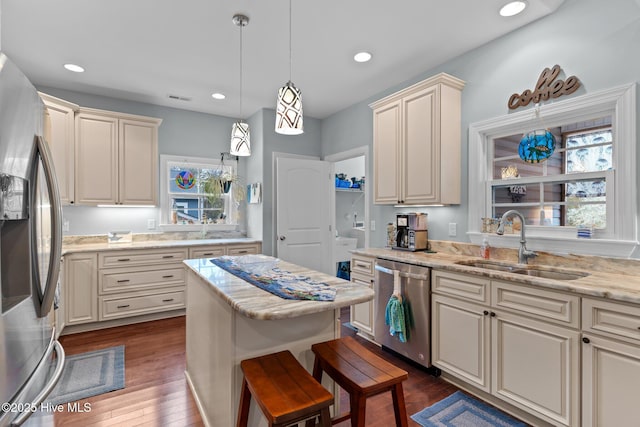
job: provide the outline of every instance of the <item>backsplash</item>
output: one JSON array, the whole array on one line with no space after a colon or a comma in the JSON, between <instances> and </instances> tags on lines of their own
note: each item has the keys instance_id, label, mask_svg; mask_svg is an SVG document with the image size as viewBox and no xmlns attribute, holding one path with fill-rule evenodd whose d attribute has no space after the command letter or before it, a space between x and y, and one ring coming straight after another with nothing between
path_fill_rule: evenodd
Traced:
<instances>
[{"instance_id":1,"label":"backsplash","mask_svg":"<svg viewBox=\"0 0 640 427\"><path fill-rule=\"evenodd\" d=\"M150 233L132 233L132 242L157 241L188 240L219 239L245 238L246 234L239 231L219 231L207 232L204 236L201 232L196 231L192 232L172 232ZM108 234L95 234L93 235L73 235L63 236L63 245L89 244L102 243L107 243L108 239Z\"/></svg>"}]
</instances>

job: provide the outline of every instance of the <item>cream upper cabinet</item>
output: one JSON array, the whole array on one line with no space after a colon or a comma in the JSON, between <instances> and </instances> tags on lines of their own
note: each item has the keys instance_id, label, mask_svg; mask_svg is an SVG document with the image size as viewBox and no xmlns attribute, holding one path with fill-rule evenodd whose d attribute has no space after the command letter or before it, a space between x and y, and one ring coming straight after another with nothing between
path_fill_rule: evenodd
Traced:
<instances>
[{"instance_id":1,"label":"cream upper cabinet","mask_svg":"<svg viewBox=\"0 0 640 427\"><path fill-rule=\"evenodd\" d=\"M369 105L373 110L374 158L373 174L374 200L377 204L460 204L461 160L461 93L465 82L454 77L441 73Z\"/></svg>"},{"instance_id":2,"label":"cream upper cabinet","mask_svg":"<svg viewBox=\"0 0 640 427\"><path fill-rule=\"evenodd\" d=\"M89 205L112 204L157 205L158 188L157 181L158 155L157 140L157 130L162 120L153 118L127 115L98 110L82 109L76 117L76 203Z\"/></svg>"},{"instance_id":3,"label":"cream upper cabinet","mask_svg":"<svg viewBox=\"0 0 640 427\"><path fill-rule=\"evenodd\" d=\"M45 116L44 136L50 147L54 163L60 194L61 202L66 205L73 204L75 200L74 189L74 156L75 134L74 120L75 112L79 109L78 105L54 97L43 93L39 93L46 107Z\"/></svg>"}]
</instances>

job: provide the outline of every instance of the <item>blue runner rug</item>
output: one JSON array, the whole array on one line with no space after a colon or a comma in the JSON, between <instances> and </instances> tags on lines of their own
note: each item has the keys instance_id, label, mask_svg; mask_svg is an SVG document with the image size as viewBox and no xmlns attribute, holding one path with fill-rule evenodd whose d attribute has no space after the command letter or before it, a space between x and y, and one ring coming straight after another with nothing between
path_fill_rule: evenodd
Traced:
<instances>
[{"instance_id":1,"label":"blue runner rug","mask_svg":"<svg viewBox=\"0 0 640 427\"><path fill-rule=\"evenodd\" d=\"M99 350L66 357L62 375L58 383L46 401L54 405L70 402L124 388L125 371L124 364L124 345Z\"/></svg>"},{"instance_id":2,"label":"blue runner rug","mask_svg":"<svg viewBox=\"0 0 640 427\"><path fill-rule=\"evenodd\" d=\"M446 426L461 427L526 427L526 424L514 419L499 410L469 396L459 390L446 398L434 404L411 416L412 419L423 427L442 427Z\"/></svg>"}]
</instances>

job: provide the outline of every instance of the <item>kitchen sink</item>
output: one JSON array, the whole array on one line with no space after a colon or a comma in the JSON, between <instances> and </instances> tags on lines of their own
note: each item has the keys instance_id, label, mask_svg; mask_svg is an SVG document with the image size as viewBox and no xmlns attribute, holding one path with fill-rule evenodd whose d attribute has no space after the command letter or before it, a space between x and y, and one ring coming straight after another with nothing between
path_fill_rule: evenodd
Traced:
<instances>
[{"instance_id":1,"label":"kitchen sink","mask_svg":"<svg viewBox=\"0 0 640 427\"><path fill-rule=\"evenodd\" d=\"M557 280L575 280L590 275L588 273L551 267L547 267L521 264L512 264L494 261L488 261L473 260L469 261L460 261L455 263L459 265L464 265L477 268L499 271L536 277Z\"/></svg>"}]
</instances>

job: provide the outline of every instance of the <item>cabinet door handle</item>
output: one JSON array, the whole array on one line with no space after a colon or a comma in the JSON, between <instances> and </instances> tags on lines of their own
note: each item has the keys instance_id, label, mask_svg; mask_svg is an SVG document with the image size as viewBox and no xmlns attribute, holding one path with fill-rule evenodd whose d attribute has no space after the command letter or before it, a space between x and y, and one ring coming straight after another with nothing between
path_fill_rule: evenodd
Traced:
<instances>
[{"instance_id":1,"label":"cabinet door handle","mask_svg":"<svg viewBox=\"0 0 640 427\"><path fill-rule=\"evenodd\" d=\"M175 276L173 275L165 275L161 277L165 278L172 278Z\"/></svg>"},{"instance_id":2,"label":"cabinet door handle","mask_svg":"<svg viewBox=\"0 0 640 427\"><path fill-rule=\"evenodd\" d=\"M129 306L131 305L127 304L125 305L118 305L117 308L119 309L131 307Z\"/></svg>"},{"instance_id":3,"label":"cabinet door handle","mask_svg":"<svg viewBox=\"0 0 640 427\"><path fill-rule=\"evenodd\" d=\"M485 316L490 314L489 313L487 310L486 310L484 310L483 313Z\"/></svg>"},{"instance_id":4,"label":"cabinet door handle","mask_svg":"<svg viewBox=\"0 0 640 427\"><path fill-rule=\"evenodd\" d=\"M583 337L582 339L583 343L587 343L586 344L590 343L590 339L586 337Z\"/></svg>"},{"instance_id":5,"label":"cabinet door handle","mask_svg":"<svg viewBox=\"0 0 640 427\"><path fill-rule=\"evenodd\" d=\"M169 259L175 257L172 255L165 255L161 258L165 259Z\"/></svg>"},{"instance_id":6,"label":"cabinet door handle","mask_svg":"<svg viewBox=\"0 0 640 427\"><path fill-rule=\"evenodd\" d=\"M172 298L168 299L163 299L162 302L171 302L175 300Z\"/></svg>"},{"instance_id":7,"label":"cabinet door handle","mask_svg":"<svg viewBox=\"0 0 640 427\"><path fill-rule=\"evenodd\" d=\"M117 283L126 283L130 281L129 279L120 279L122 280L117 280Z\"/></svg>"},{"instance_id":8,"label":"cabinet door handle","mask_svg":"<svg viewBox=\"0 0 640 427\"><path fill-rule=\"evenodd\" d=\"M116 260L119 262L123 262L130 261L130 258L123 258Z\"/></svg>"},{"instance_id":9,"label":"cabinet door handle","mask_svg":"<svg viewBox=\"0 0 640 427\"><path fill-rule=\"evenodd\" d=\"M490 316L492 317L496 317L496 313L494 312L490 312Z\"/></svg>"}]
</instances>

